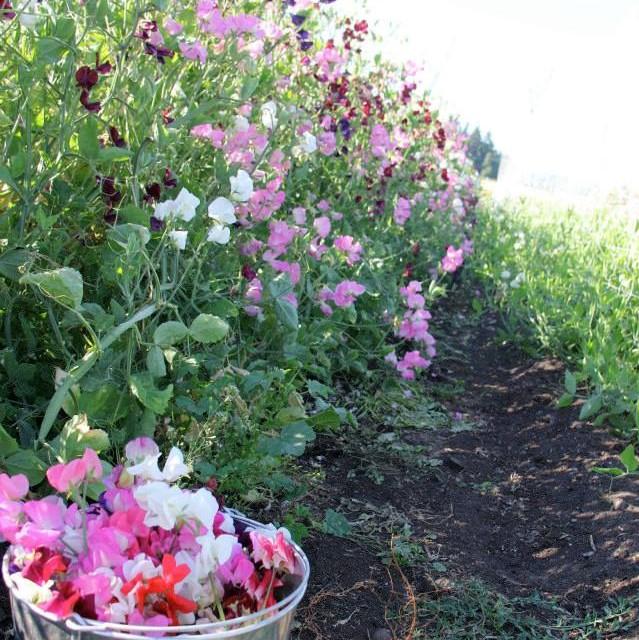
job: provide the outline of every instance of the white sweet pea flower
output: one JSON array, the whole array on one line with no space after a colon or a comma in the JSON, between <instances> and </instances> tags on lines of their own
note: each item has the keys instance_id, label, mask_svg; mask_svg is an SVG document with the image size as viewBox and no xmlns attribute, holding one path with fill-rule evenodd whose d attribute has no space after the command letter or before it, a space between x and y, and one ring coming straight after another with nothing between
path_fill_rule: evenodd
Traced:
<instances>
[{"instance_id":1,"label":"white sweet pea flower","mask_svg":"<svg viewBox=\"0 0 639 640\"><path fill-rule=\"evenodd\" d=\"M208 530L212 530L214 519L219 507L218 502L208 489L202 488L197 491L189 495L189 502L185 513L186 517L198 520Z\"/></svg>"},{"instance_id":2,"label":"white sweet pea flower","mask_svg":"<svg viewBox=\"0 0 639 640\"><path fill-rule=\"evenodd\" d=\"M162 481L164 479L163 475L158 466L158 461L161 454L159 453L156 455L150 455L145 457L137 464L127 467L126 470L129 475L138 477L144 480Z\"/></svg>"},{"instance_id":3,"label":"white sweet pea flower","mask_svg":"<svg viewBox=\"0 0 639 640\"><path fill-rule=\"evenodd\" d=\"M146 554L141 553L136 555L133 559L127 560L122 564L122 572L126 581L131 580L140 573L145 580L157 576L159 572L159 567L156 567Z\"/></svg>"},{"instance_id":4,"label":"white sweet pea flower","mask_svg":"<svg viewBox=\"0 0 639 640\"><path fill-rule=\"evenodd\" d=\"M183 250L186 248L186 244L188 232L183 230L174 230L169 232L169 236L177 248L179 250Z\"/></svg>"},{"instance_id":5,"label":"white sweet pea flower","mask_svg":"<svg viewBox=\"0 0 639 640\"><path fill-rule=\"evenodd\" d=\"M230 239L230 229L223 225L215 224L210 227L207 237L208 242L213 242L224 245L228 243Z\"/></svg>"},{"instance_id":6,"label":"white sweet pea flower","mask_svg":"<svg viewBox=\"0 0 639 640\"><path fill-rule=\"evenodd\" d=\"M190 467L184 463L184 458L183 453L178 447L173 447L170 451L163 469L162 474L165 481L171 483L190 473Z\"/></svg>"},{"instance_id":7,"label":"white sweet pea flower","mask_svg":"<svg viewBox=\"0 0 639 640\"><path fill-rule=\"evenodd\" d=\"M37 0L26 0L28 1L19 3L19 7L18 20L23 27L33 30L40 18L37 14L38 10L38 4Z\"/></svg>"},{"instance_id":8,"label":"white sweet pea flower","mask_svg":"<svg viewBox=\"0 0 639 640\"><path fill-rule=\"evenodd\" d=\"M234 124L233 128L235 132L244 132L248 130L250 126L249 121L243 115L239 115L235 117Z\"/></svg>"},{"instance_id":9,"label":"white sweet pea flower","mask_svg":"<svg viewBox=\"0 0 639 640\"><path fill-rule=\"evenodd\" d=\"M235 176L230 177L231 193L232 199L242 202L247 202L253 194L253 182L249 174L244 170L240 169Z\"/></svg>"},{"instance_id":10,"label":"white sweet pea flower","mask_svg":"<svg viewBox=\"0 0 639 640\"><path fill-rule=\"evenodd\" d=\"M174 202L173 207L173 213L176 217L180 218L186 222L189 222L196 214L196 209L200 202L200 200L186 189L182 188Z\"/></svg>"},{"instance_id":11,"label":"white sweet pea flower","mask_svg":"<svg viewBox=\"0 0 639 640\"><path fill-rule=\"evenodd\" d=\"M219 197L210 203L208 210L208 216L220 224L232 224L236 222L235 209L231 201L223 197Z\"/></svg>"},{"instance_id":12,"label":"white sweet pea flower","mask_svg":"<svg viewBox=\"0 0 639 640\"><path fill-rule=\"evenodd\" d=\"M302 137L302 141L300 147L304 152L309 154L314 153L317 149L317 139L311 132L305 131Z\"/></svg>"},{"instance_id":13,"label":"white sweet pea flower","mask_svg":"<svg viewBox=\"0 0 639 640\"><path fill-rule=\"evenodd\" d=\"M173 216L175 203L173 200L167 200L155 205L153 217L159 220L164 220L169 218Z\"/></svg>"},{"instance_id":14,"label":"white sweet pea flower","mask_svg":"<svg viewBox=\"0 0 639 640\"><path fill-rule=\"evenodd\" d=\"M169 531L173 529L179 519L183 518L188 506L189 496L176 486L171 486L163 482L154 481L139 486L134 489L134 498L141 508L146 511L144 522L148 527L157 526Z\"/></svg>"},{"instance_id":15,"label":"white sweet pea flower","mask_svg":"<svg viewBox=\"0 0 639 640\"><path fill-rule=\"evenodd\" d=\"M267 101L261 108L261 117L262 123L267 129L272 130L276 127L278 122L277 115L277 104L273 101Z\"/></svg>"},{"instance_id":16,"label":"white sweet pea flower","mask_svg":"<svg viewBox=\"0 0 639 640\"><path fill-rule=\"evenodd\" d=\"M215 570L230 559L234 547L238 542L236 536L223 534L216 537L210 532L204 535L197 537L196 540L201 547L201 550L197 557L198 575L202 578Z\"/></svg>"}]
</instances>

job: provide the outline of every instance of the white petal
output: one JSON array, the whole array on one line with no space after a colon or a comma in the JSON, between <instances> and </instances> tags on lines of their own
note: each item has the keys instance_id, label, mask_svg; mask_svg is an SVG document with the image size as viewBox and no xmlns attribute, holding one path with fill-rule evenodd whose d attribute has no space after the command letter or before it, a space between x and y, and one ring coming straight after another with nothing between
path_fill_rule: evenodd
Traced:
<instances>
[{"instance_id":1,"label":"white petal","mask_svg":"<svg viewBox=\"0 0 639 640\"><path fill-rule=\"evenodd\" d=\"M181 477L190 473L190 469L184 462L184 457L182 452L178 447L173 447L170 451L163 469L162 474L166 482L173 482Z\"/></svg>"},{"instance_id":2,"label":"white petal","mask_svg":"<svg viewBox=\"0 0 639 640\"><path fill-rule=\"evenodd\" d=\"M158 203L155 207L153 217L159 220L163 220L172 216L174 210L175 202L172 200L168 200L161 203Z\"/></svg>"},{"instance_id":3,"label":"white petal","mask_svg":"<svg viewBox=\"0 0 639 640\"><path fill-rule=\"evenodd\" d=\"M224 245L228 243L230 239L230 232L229 228L222 225L218 225L216 224L211 227L208 234L207 239L209 242L213 242Z\"/></svg>"},{"instance_id":4,"label":"white petal","mask_svg":"<svg viewBox=\"0 0 639 640\"><path fill-rule=\"evenodd\" d=\"M174 230L169 233L170 238L172 239L178 250L184 250L186 246L187 237L188 233L187 231L179 230Z\"/></svg>"},{"instance_id":5,"label":"white petal","mask_svg":"<svg viewBox=\"0 0 639 640\"><path fill-rule=\"evenodd\" d=\"M235 209L233 203L225 197L218 197L208 206L208 216L221 223L232 224L236 222Z\"/></svg>"}]
</instances>

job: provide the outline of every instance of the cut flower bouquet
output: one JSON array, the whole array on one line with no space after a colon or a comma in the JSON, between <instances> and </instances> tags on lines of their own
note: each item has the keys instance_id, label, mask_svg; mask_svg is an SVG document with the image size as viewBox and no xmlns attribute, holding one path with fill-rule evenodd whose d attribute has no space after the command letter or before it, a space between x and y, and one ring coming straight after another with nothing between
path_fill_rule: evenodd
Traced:
<instances>
[{"instance_id":1,"label":"cut flower bouquet","mask_svg":"<svg viewBox=\"0 0 639 640\"><path fill-rule=\"evenodd\" d=\"M160 449L152 439L143 437L127 443L124 463L103 474L104 466L95 451L86 448L82 457L50 468L46 478L56 493L39 499L29 499L29 483L25 476L0 474L0 534L9 544L9 586L20 598L61 619L77 614L88 620L153 627L197 625L237 619L274 606L303 573L301 558L286 529L271 526L251 529L220 508L210 488L182 489L177 482L190 471L179 448L172 448L160 470ZM91 502L88 495L100 496Z\"/></svg>"}]
</instances>

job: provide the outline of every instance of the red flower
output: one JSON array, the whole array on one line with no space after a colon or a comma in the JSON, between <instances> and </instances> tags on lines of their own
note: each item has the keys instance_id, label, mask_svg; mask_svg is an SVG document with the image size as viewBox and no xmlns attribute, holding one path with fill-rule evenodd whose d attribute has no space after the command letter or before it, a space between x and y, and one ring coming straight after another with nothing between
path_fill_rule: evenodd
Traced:
<instances>
[{"instance_id":1,"label":"red flower","mask_svg":"<svg viewBox=\"0 0 639 640\"><path fill-rule=\"evenodd\" d=\"M73 613L76 604L80 598L80 595L71 582L57 582L55 594L53 599L42 605L43 609L61 618L65 618L69 616Z\"/></svg>"},{"instance_id":2,"label":"red flower","mask_svg":"<svg viewBox=\"0 0 639 640\"><path fill-rule=\"evenodd\" d=\"M42 584L48 581L55 573L64 573L68 567L69 561L60 554L55 554L49 549L45 547L40 547L35 551L33 559L29 563L22 571L22 575L26 578L37 584Z\"/></svg>"},{"instance_id":3,"label":"red flower","mask_svg":"<svg viewBox=\"0 0 639 640\"><path fill-rule=\"evenodd\" d=\"M125 596L134 591L138 611L143 614L148 596L156 596L151 603L153 610L169 617L174 625L179 624L178 613L194 613L197 609L196 603L175 593L175 586L183 580L191 572L187 564L178 565L171 554L165 554L162 561L162 576L158 576L145 580L142 573L138 574L134 578L123 585L122 592Z\"/></svg>"}]
</instances>

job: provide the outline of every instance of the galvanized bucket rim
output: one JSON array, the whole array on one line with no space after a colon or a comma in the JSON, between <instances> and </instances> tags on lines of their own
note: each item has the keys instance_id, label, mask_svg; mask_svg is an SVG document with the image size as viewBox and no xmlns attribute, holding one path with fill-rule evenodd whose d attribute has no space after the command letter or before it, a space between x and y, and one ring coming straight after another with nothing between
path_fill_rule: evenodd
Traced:
<instances>
[{"instance_id":1,"label":"galvanized bucket rim","mask_svg":"<svg viewBox=\"0 0 639 640\"><path fill-rule=\"evenodd\" d=\"M102 635L106 638L119 638L129 640L148 640L149 635L132 635L131 631L144 634L171 633L181 633L176 639L204 640L209 634L203 636L202 632L211 631L211 638L230 638L253 630L257 630L278 620L296 607L304 596L310 576L310 564L304 552L296 543L292 542L292 547L303 569L301 582L292 592L276 604L254 613L234 619L201 624L168 626L163 627L103 622L86 618L76 614L66 620L62 620L23 598L16 589L9 573L9 566L11 547L5 553L2 564L2 572L3 578L13 597L29 608L33 614L56 624L63 623L72 632ZM236 510L225 509L232 517L254 529L268 529L265 525L248 518ZM237 628L225 630L230 624ZM197 635L184 635L184 633L194 633Z\"/></svg>"}]
</instances>

